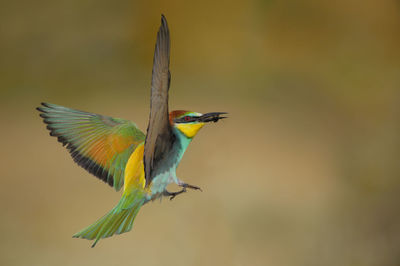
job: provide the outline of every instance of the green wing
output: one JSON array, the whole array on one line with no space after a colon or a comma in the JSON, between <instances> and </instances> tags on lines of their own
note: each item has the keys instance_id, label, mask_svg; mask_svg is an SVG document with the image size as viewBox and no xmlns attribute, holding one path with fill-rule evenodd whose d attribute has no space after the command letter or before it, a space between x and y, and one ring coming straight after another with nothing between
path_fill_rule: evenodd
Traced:
<instances>
[{"instance_id":1,"label":"green wing","mask_svg":"<svg viewBox=\"0 0 400 266\"><path fill-rule=\"evenodd\" d=\"M53 104L43 103L41 107L37 108L41 113L40 115L46 124L51 136L55 136L69 151L72 157L76 163L100 179L112 186L118 191L122 187L124 180L124 172L126 164L130 156L139 144L145 140L145 136L132 121L116 118L76 110Z\"/></svg>"}]
</instances>

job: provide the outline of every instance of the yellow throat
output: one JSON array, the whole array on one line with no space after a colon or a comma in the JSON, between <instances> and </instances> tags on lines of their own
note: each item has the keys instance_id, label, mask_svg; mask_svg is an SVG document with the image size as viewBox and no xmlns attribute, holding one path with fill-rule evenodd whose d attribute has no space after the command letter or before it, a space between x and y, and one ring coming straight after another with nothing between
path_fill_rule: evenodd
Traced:
<instances>
[{"instance_id":1,"label":"yellow throat","mask_svg":"<svg viewBox=\"0 0 400 266\"><path fill-rule=\"evenodd\" d=\"M197 133L204 125L204 123L200 122L196 123L188 123L176 124L175 127L181 131L185 136L189 138L193 138Z\"/></svg>"}]
</instances>

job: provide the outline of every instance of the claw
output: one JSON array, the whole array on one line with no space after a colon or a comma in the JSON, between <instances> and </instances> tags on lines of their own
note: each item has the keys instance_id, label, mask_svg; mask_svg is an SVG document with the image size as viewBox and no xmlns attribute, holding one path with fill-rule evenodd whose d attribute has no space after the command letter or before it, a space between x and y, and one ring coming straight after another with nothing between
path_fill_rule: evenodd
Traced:
<instances>
[{"instance_id":1,"label":"claw","mask_svg":"<svg viewBox=\"0 0 400 266\"><path fill-rule=\"evenodd\" d=\"M184 183L180 184L179 185L185 189L186 188L188 188L196 190L200 190L201 192L203 191L200 187Z\"/></svg>"},{"instance_id":2,"label":"claw","mask_svg":"<svg viewBox=\"0 0 400 266\"><path fill-rule=\"evenodd\" d=\"M165 196L169 196L171 201L173 199L176 197L176 196L182 193L186 192L186 188L184 188L181 190L176 192L172 192L166 191L164 193Z\"/></svg>"}]
</instances>

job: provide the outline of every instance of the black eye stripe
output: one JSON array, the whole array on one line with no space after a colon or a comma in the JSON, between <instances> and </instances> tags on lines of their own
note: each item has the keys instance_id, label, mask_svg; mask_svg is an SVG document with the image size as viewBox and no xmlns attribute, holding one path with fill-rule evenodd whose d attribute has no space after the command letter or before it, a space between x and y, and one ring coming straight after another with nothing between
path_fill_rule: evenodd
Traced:
<instances>
[{"instance_id":1,"label":"black eye stripe","mask_svg":"<svg viewBox=\"0 0 400 266\"><path fill-rule=\"evenodd\" d=\"M185 116L183 117L174 119L174 122L177 123L188 123L197 121L198 117L189 116Z\"/></svg>"}]
</instances>

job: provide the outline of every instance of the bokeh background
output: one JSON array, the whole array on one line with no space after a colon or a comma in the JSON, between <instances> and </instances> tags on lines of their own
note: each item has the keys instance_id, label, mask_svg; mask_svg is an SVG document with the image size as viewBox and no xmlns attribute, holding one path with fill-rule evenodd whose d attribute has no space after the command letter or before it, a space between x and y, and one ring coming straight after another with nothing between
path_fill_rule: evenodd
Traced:
<instances>
[{"instance_id":1,"label":"bokeh background","mask_svg":"<svg viewBox=\"0 0 400 266\"><path fill-rule=\"evenodd\" d=\"M31 1L1 1L0 8L0 109L1 114L0 185L0 265L292 265L317 266L400 265L400 1L349 0L329 1L308 0L186 1L102 1L97 0ZM72 239L72 234L92 223L115 205L120 195L73 163L69 155L54 138L50 138L35 109L42 100L78 109L134 120L143 131L147 128L153 50L161 12L166 15L172 32L170 109L188 109L201 112L226 111L231 114L229 119L203 129L191 145L178 170L178 177L203 188L204 192L189 192L171 201L154 202L141 209L132 232L101 241L93 250L89 241Z\"/></svg>"}]
</instances>

